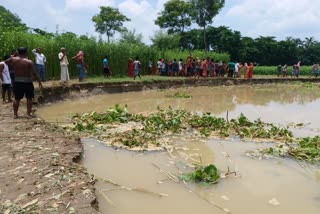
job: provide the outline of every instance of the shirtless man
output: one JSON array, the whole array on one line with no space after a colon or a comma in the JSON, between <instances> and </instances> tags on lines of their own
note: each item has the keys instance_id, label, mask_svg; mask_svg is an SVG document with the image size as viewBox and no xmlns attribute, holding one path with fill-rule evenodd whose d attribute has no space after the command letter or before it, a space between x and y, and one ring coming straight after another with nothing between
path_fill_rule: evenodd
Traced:
<instances>
[{"instance_id":1,"label":"shirtless man","mask_svg":"<svg viewBox=\"0 0 320 214\"><path fill-rule=\"evenodd\" d=\"M32 119L33 115L31 114L32 110L32 100L34 97L34 89L32 76L33 77L34 75L39 83L39 87L42 88L42 84L40 79L35 70L34 64L31 60L27 59L27 49L21 46L18 50L18 56L10 58L6 60L6 64L10 65L14 71L15 77L14 81L13 88L15 99L13 103L14 118L18 118L18 110L21 99L26 95L27 103L27 117Z\"/></svg>"}]
</instances>

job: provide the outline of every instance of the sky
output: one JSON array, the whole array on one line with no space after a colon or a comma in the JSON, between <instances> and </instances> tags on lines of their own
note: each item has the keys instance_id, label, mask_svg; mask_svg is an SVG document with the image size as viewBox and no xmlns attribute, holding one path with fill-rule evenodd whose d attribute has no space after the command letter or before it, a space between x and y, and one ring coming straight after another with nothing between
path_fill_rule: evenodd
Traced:
<instances>
[{"instance_id":1,"label":"sky","mask_svg":"<svg viewBox=\"0 0 320 214\"><path fill-rule=\"evenodd\" d=\"M60 33L68 31L73 32L79 35L98 36L99 34L95 32L94 23L91 21L92 17L100 12L99 6L110 6L115 8L119 8L120 12L132 20L125 23L125 27L143 35L143 41L147 44L151 43L150 39L160 28L153 23L162 9L163 11L163 4L168 0L30 0L26 1L16 0L0 0L0 4L13 13L17 14L21 18L22 22L33 28L39 28L51 32L56 32L57 28ZM320 42L320 32L317 28L320 20L320 0L226 0L225 6L214 19L213 26L219 26L223 25L228 27L232 30L240 31L242 36L248 36L255 38L262 36L274 36L277 40L281 40L290 37L303 39L307 37L313 37Z\"/></svg>"}]
</instances>

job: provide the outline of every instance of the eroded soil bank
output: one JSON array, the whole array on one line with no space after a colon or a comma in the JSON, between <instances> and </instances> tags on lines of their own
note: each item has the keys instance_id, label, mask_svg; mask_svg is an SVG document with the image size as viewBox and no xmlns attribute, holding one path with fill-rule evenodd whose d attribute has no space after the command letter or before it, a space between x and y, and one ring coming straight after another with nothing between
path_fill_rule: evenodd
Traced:
<instances>
[{"instance_id":1,"label":"eroded soil bank","mask_svg":"<svg viewBox=\"0 0 320 214\"><path fill-rule=\"evenodd\" d=\"M75 136L68 135L60 128L38 119L27 119L22 117L14 121L11 104L2 104L0 115L0 139L1 143L0 152L0 213L15 213L97 213L95 201L93 182L85 168L74 161L81 156L83 149L80 139ZM140 91L148 89L164 89L173 87L190 86L205 86L251 84L278 83L297 81L296 79L254 79L250 80L218 79L187 79L185 80L180 80L128 83L87 83L64 85L60 85L57 83L46 83L45 88L37 93L36 101L40 103L54 102L68 98L73 98L105 93L118 93L132 91ZM25 113L25 103L21 104L20 114ZM318 79L298 80L299 81L314 81L319 82Z\"/></svg>"},{"instance_id":2,"label":"eroded soil bank","mask_svg":"<svg viewBox=\"0 0 320 214\"><path fill-rule=\"evenodd\" d=\"M22 117L17 119L13 119L12 104L2 104L0 114L0 140L1 144L0 151L0 213L89 213L98 213L94 207L95 201L93 182L90 178L85 169L75 162L78 157L82 154L83 148L80 140L75 137L66 135L61 129L38 119L29 119ZM26 112L21 106L20 115Z\"/></svg>"}]
</instances>

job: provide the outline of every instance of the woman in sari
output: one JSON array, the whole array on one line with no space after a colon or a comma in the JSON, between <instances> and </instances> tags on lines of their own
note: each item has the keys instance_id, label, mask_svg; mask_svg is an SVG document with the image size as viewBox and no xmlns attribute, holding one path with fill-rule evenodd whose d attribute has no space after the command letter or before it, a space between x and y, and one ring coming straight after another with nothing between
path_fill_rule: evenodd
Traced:
<instances>
[{"instance_id":1,"label":"woman in sari","mask_svg":"<svg viewBox=\"0 0 320 214\"><path fill-rule=\"evenodd\" d=\"M250 63L249 67L248 78L252 78L253 76L253 69L254 67L253 63Z\"/></svg>"},{"instance_id":2,"label":"woman in sari","mask_svg":"<svg viewBox=\"0 0 320 214\"><path fill-rule=\"evenodd\" d=\"M247 63L244 63L244 78L248 78L249 76L249 67Z\"/></svg>"},{"instance_id":3,"label":"woman in sari","mask_svg":"<svg viewBox=\"0 0 320 214\"><path fill-rule=\"evenodd\" d=\"M244 66L242 62L239 62L238 74L238 78L241 78L242 72L244 70Z\"/></svg>"},{"instance_id":4,"label":"woman in sari","mask_svg":"<svg viewBox=\"0 0 320 214\"><path fill-rule=\"evenodd\" d=\"M132 58L129 58L128 63L128 76L132 78L134 75L134 64Z\"/></svg>"},{"instance_id":5,"label":"woman in sari","mask_svg":"<svg viewBox=\"0 0 320 214\"><path fill-rule=\"evenodd\" d=\"M204 58L201 64L202 71L202 75L203 77L207 77L207 60L205 59Z\"/></svg>"}]
</instances>

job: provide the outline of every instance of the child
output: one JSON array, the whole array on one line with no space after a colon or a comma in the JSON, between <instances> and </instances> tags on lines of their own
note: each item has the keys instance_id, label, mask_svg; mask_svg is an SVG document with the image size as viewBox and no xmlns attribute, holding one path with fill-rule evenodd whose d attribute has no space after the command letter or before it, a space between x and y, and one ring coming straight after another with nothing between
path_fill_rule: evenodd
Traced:
<instances>
[{"instance_id":1,"label":"child","mask_svg":"<svg viewBox=\"0 0 320 214\"><path fill-rule=\"evenodd\" d=\"M2 95L3 103L6 103L5 95L7 91L8 98L8 102L12 102L11 95L11 79L8 65L4 62L0 62L0 76L2 83ZM5 56L4 59L5 60L9 59L11 57L9 56Z\"/></svg>"},{"instance_id":2,"label":"child","mask_svg":"<svg viewBox=\"0 0 320 214\"><path fill-rule=\"evenodd\" d=\"M135 81L136 75L137 77L138 75L141 80L140 71L141 64L138 57L135 58L137 59L133 62L134 66L134 79Z\"/></svg>"}]
</instances>

